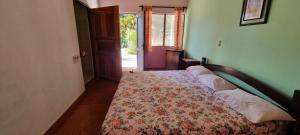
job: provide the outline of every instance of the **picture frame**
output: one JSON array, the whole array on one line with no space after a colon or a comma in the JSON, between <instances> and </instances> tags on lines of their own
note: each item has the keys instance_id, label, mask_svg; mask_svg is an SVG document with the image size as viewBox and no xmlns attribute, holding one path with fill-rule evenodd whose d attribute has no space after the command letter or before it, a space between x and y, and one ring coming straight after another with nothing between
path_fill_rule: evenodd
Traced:
<instances>
[{"instance_id":1,"label":"picture frame","mask_svg":"<svg viewBox=\"0 0 300 135\"><path fill-rule=\"evenodd\" d=\"M243 5L240 21L240 26L254 25L261 24L265 24L268 22L268 18L270 10L272 0L244 0Z\"/></svg>"}]
</instances>

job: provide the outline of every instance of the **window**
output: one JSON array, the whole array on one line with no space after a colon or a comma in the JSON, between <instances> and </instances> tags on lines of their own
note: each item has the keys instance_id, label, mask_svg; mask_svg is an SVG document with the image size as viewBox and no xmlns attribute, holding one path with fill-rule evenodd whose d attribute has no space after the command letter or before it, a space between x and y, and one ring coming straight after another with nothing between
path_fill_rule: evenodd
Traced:
<instances>
[{"instance_id":1,"label":"window","mask_svg":"<svg viewBox=\"0 0 300 135\"><path fill-rule=\"evenodd\" d=\"M164 44L164 15L154 14L152 16L152 35L151 33L152 39L152 46L163 46Z\"/></svg>"},{"instance_id":2,"label":"window","mask_svg":"<svg viewBox=\"0 0 300 135\"><path fill-rule=\"evenodd\" d=\"M175 15L166 15L166 19L165 34L165 46L174 46L175 42L174 44L175 38Z\"/></svg>"},{"instance_id":3,"label":"window","mask_svg":"<svg viewBox=\"0 0 300 135\"><path fill-rule=\"evenodd\" d=\"M153 14L152 17L152 46L174 46L175 36L175 15L173 14Z\"/></svg>"}]
</instances>

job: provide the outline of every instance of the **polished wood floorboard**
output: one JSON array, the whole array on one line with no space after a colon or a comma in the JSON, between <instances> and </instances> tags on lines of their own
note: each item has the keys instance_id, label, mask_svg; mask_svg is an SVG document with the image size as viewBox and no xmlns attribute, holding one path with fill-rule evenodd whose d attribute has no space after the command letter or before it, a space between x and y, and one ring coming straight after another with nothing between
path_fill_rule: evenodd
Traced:
<instances>
[{"instance_id":1,"label":"polished wood floorboard","mask_svg":"<svg viewBox=\"0 0 300 135\"><path fill-rule=\"evenodd\" d=\"M113 97L118 85L118 83L112 81L104 80L95 80L97 81L93 81L86 86L86 91L81 99L74 109L69 117L58 127L54 133L54 135L98 135L100 131L101 126L109 107Z\"/></svg>"}]
</instances>

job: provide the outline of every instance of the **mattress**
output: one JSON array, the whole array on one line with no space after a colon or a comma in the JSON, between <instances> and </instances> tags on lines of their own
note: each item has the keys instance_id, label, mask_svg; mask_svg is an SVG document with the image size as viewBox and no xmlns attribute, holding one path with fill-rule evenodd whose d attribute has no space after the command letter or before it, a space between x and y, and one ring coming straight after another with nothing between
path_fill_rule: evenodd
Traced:
<instances>
[{"instance_id":1,"label":"mattress","mask_svg":"<svg viewBox=\"0 0 300 135\"><path fill-rule=\"evenodd\" d=\"M214 135L215 134L221 135L234 134L248 135L255 134L259 135L266 134L284 134L288 123L281 121L272 121L254 124L247 120L245 117L229 107L224 101L213 96L210 89L204 85L200 83L191 75L186 71L182 71L150 71L124 74L111 104L101 129L101 134L108 135L115 135L126 134L130 135L139 134L155 135L166 134L174 134L178 135L191 134L199 134L203 135L210 134Z\"/></svg>"}]
</instances>

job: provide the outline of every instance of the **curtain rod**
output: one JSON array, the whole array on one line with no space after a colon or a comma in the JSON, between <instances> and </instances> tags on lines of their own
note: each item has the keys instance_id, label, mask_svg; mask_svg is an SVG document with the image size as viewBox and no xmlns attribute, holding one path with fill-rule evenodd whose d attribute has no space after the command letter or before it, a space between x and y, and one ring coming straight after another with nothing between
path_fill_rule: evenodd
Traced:
<instances>
[{"instance_id":1,"label":"curtain rod","mask_svg":"<svg viewBox=\"0 0 300 135\"><path fill-rule=\"evenodd\" d=\"M175 8L177 7L164 6L150 6L153 8ZM145 6L141 5L138 7L145 8L143 7ZM183 9L186 9L188 7L183 7Z\"/></svg>"}]
</instances>

